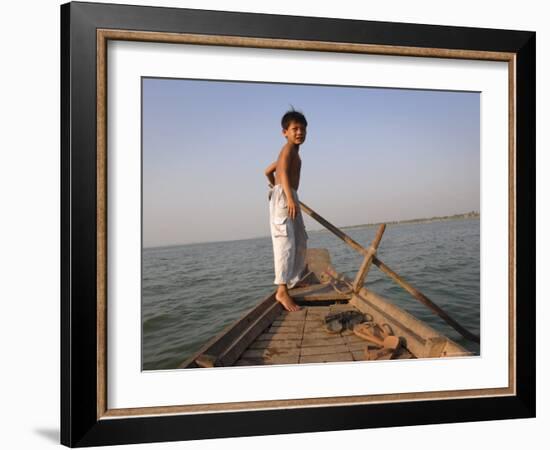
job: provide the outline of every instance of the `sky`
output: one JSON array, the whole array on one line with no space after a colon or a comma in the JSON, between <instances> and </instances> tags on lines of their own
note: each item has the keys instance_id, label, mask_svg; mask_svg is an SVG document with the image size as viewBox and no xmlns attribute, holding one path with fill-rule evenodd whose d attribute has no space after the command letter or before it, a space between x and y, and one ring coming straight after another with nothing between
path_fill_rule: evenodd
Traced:
<instances>
[{"instance_id":1,"label":"sky","mask_svg":"<svg viewBox=\"0 0 550 450\"><path fill-rule=\"evenodd\" d=\"M300 200L336 226L342 226L464 213L480 209L480 93L468 92L266 83L154 78L142 78L142 100L143 246L149 247L203 242L237 240L269 235L268 181L264 174L265 168L276 159L285 141L280 124L283 114L292 107L305 114L308 123L306 140L300 147L302 170L298 193ZM304 213L307 230L321 229L320 225Z\"/></svg>"}]
</instances>

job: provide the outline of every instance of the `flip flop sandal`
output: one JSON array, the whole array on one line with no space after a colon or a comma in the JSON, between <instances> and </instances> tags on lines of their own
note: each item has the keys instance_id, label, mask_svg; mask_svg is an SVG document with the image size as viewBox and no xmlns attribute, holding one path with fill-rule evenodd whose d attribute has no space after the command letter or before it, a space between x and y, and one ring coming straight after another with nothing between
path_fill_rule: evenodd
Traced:
<instances>
[{"instance_id":1,"label":"flip flop sandal","mask_svg":"<svg viewBox=\"0 0 550 450\"><path fill-rule=\"evenodd\" d=\"M345 315L341 312L337 313L329 314L325 316L325 330L330 333L334 334L342 332L346 327Z\"/></svg>"},{"instance_id":2,"label":"flip flop sandal","mask_svg":"<svg viewBox=\"0 0 550 450\"><path fill-rule=\"evenodd\" d=\"M351 331L355 328L354 327L366 321L366 318L364 314L357 311L346 311L345 314L345 328Z\"/></svg>"},{"instance_id":3,"label":"flip flop sandal","mask_svg":"<svg viewBox=\"0 0 550 450\"><path fill-rule=\"evenodd\" d=\"M339 320L341 313L334 313L332 314L327 314L325 317L325 322L336 320Z\"/></svg>"},{"instance_id":4,"label":"flip flop sandal","mask_svg":"<svg viewBox=\"0 0 550 450\"><path fill-rule=\"evenodd\" d=\"M382 324L377 324L377 326L380 330L384 337L394 335L394 333L391 327L388 323L384 323Z\"/></svg>"},{"instance_id":5,"label":"flip flop sandal","mask_svg":"<svg viewBox=\"0 0 550 450\"><path fill-rule=\"evenodd\" d=\"M353 329L354 334L361 338L382 348L393 350L397 349L401 343L400 339L396 336L386 335L380 335L380 329L381 329L378 325L371 323L365 323L363 324L356 325Z\"/></svg>"},{"instance_id":6,"label":"flip flop sandal","mask_svg":"<svg viewBox=\"0 0 550 450\"><path fill-rule=\"evenodd\" d=\"M349 330L353 330L353 327L360 323L364 322L366 318L364 314L354 310L350 310L337 313L329 314L325 317L325 322L327 331L332 332L340 332L347 329ZM341 325L333 325L338 322Z\"/></svg>"},{"instance_id":7,"label":"flip flop sandal","mask_svg":"<svg viewBox=\"0 0 550 450\"><path fill-rule=\"evenodd\" d=\"M393 331L390 325L386 323L382 324L377 324L377 327L380 331L384 340L384 348L388 348L394 350L395 350L401 346L401 339L394 335Z\"/></svg>"},{"instance_id":8,"label":"flip flop sandal","mask_svg":"<svg viewBox=\"0 0 550 450\"><path fill-rule=\"evenodd\" d=\"M385 349L389 349L393 351L397 350L400 346L401 344L401 340L396 336L388 336L383 340L383 345Z\"/></svg>"},{"instance_id":9,"label":"flip flop sandal","mask_svg":"<svg viewBox=\"0 0 550 450\"><path fill-rule=\"evenodd\" d=\"M373 330L375 325L372 323L367 323L361 324L356 325L353 329L354 334L359 337L379 347L383 347L383 341L380 337L375 334Z\"/></svg>"},{"instance_id":10,"label":"flip flop sandal","mask_svg":"<svg viewBox=\"0 0 550 450\"><path fill-rule=\"evenodd\" d=\"M344 327L341 321L336 318L331 319L333 320L328 320L328 322L325 318L325 329L328 333L332 334L336 334L341 332L342 330L343 332Z\"/></svg>"},{"instance_id":11,"label":"flip flop sandal","mask_svg":"<svg viewBox=\"0 0 550 450\"><path fill-rule=\"evenodd\" d=\"M340 312L326 315L325 318L325 329L330 333L339 333L345 330L353 330L354 327L359 324L365 322L366 318L366 315L358 311L354 310L348 310Z\"/></svg>"}]
</instances>

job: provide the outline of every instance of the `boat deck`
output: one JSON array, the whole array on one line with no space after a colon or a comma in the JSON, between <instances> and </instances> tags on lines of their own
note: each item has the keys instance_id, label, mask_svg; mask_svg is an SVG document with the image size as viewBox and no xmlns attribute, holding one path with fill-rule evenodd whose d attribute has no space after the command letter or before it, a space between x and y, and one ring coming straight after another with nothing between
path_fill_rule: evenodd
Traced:
<instances>
[{"instance_id":1,"label":"boat deck","mask_svg":"<svg viewBox=\"0 0 550 450\"><path fill-rule=\"evenodd\" d=\"M348 330L333 334L326 331L324 319L326 315L345 311L354 310L358 311L354 306L347 304L334 304L327 306L303 306L300 311L290 313L283 310L269 327L253 341L234 364L238 366L281 364L323 363L328 362L364 361L367 342ZM413 357L407 350L403 349L396 357L400 359Z\"/></svg>"},{"instance_id":2,"label":"boat deck","mask_svg":"<svg viewBox=\"0 0 550 450\"><path fill-rule=\"evenodd\" d=\"M451 356L465 356L471 354L465 349L382 297L363 287L357 292L351 291L352 281L335 271L330 264L330 256L327 250L308 248L307 257L308 274L303 278L303 287L290 289L289 293L303 309L296 312L287 312L275 298L275 290L241 318L227 327L181 364L180 368L243 366L363 361L370 360L424 358ZM388 353L367 339L361 338L348 329L335 333L328 331L325 325L326 315L356 310L368 317L368 321L386 329L400 340L400 345Z\"/></svg>"}]
</instances>

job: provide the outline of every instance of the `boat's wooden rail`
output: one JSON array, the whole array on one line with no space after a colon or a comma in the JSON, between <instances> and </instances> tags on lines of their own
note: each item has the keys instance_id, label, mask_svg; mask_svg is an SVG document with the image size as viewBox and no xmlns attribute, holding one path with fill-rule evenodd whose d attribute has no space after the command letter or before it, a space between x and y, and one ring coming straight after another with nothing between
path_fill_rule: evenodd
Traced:
<instances>
[{"instance_id":1,"label":"boat's wooden rail","mask_svg":"<svg viewBox=\"0 0 550 450\"><path fill-rule=\"evenodd\" d=\"M303 211L330 231L342 240L353 249L364 255L364 259L353 283L347 283L355 295L359 294L364 285L369 270L372 264L376 265L379 269L410 294L416 299L425 305L465 338L479 344L480 340L479 336L469 331L455 320L446 312L380 260L376 255L381 240L386 226L385 224L381 224L371 245L366 249L341 230L332 224L312 209L300 201L300 205Z\"/></svg>"},{"instance_id":2,"label":"boat's wooden rail","mask_svg":"<svg viewBox=\"0 0 550 450\"><path fill-rule=\"evenodd\" d=\"M273 292L258 305L253 308L241 319L231 324L215 337L208 342L192 356L182 363L178 368L207 367L214 367L231 366L238 358L241 354L264 330L283 310L282 305L275 300L275 292Z\"/></svg>"}]
</instances>

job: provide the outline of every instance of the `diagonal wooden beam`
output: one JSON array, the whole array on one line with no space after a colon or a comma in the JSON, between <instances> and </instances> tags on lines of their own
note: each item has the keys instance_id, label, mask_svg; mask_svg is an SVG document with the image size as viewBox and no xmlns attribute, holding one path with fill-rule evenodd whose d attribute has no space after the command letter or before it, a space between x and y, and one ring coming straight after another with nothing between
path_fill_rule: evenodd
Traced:
<instances>
[{"instance_id":1,"label":"diagonal wooden beam","mask_svg":"<svg viewBox=\"0 0 550 450\"><path fill-rule=\"evenodd\" d=\"M302 202L300 202L301 209L318 222L358 252L366 255L367 250L345 233L329 222Z\"/></svg>"},{"instance_id":2,"label":"diagonal wooden beam","mask_svg":"<svg viewBox=\"0 0 550 450\"><path fill-rule=\"evenodd\" d=\"M374 239L371 245L368 249L360 268L355 278L353 285L353 292L358 293L362 287L364 283L378 248L384 232L386 225L382 223L379 227Z\"/></svg>"}]
</instances>

